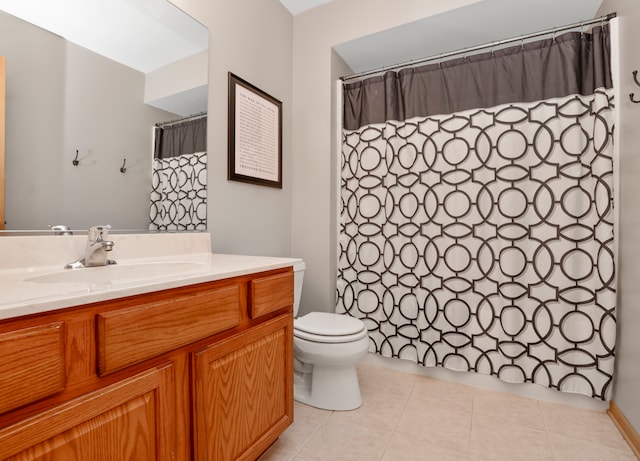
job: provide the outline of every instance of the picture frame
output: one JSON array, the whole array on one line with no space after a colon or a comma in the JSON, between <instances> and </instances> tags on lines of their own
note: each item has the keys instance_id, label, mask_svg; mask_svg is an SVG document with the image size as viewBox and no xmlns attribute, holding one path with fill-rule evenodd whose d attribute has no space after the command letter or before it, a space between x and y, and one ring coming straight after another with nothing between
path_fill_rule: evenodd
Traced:
<instances>
[{"instance_id":1,"label":"picture frame","mask_svg":"<svg viewBox=\"0 0 640 461\"><path fill-rule=\"evenodd\" d=\"M282 189L282 102L229 71L228 76L228 180L237 181Z\"/></svg>"}]
</instances>

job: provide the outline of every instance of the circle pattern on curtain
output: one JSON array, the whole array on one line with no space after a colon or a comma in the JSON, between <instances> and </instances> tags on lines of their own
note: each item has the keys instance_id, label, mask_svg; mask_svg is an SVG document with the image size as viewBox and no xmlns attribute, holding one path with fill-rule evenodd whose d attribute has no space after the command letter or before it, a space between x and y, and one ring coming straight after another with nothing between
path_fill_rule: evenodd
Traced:
<instances>
[{"instance_id":1,"label":"circle pattern on curtain","mask_svg":"<svg viewBox=\"0 0 640 461\"><path fill-rule=\"evenodd\" d=\"M490 374L510 382L528 382L603 399L610 395L615 341L615 283L613 235L613 98L611 90L597 90L593 96L572 96L534 103L518 104L365 126L357 130L344 132L342 155L340 240L337 295L337 309L364 320L370 332L370 350L382 355L412 360L423 365Z\"/></svg>"},{"instance_id":2,"label":"circle pattern on curtain","mask_svg":"<svg viewBox=\"0 0 640 461\"><path fill-rule=\"evenodd\" d=\"M153 159L151 200L150 207L150 230L207 230L207 152L201 152L160 159Z\"/></svg>"}]
</instances>

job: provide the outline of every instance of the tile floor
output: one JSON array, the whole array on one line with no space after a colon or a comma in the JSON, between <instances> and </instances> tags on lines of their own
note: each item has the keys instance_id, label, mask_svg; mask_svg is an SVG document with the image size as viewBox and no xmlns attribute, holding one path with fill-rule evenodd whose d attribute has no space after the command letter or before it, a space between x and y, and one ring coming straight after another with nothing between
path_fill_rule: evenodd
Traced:
<instances>
[{"instance_id":1,"label":"tile floor","mask_svg":"<svg viewBox=\"0 0 640 461\"><path fill-rule=\"evenodd\" d=\"M346 412L320 410L295 402L294 422L259 461L323 461L362 460L403 461L407 460L432 461L638 461L607 414L463 385L366 364L358 368L364 404L357 410Z\"/></svg>"}]
</instances>

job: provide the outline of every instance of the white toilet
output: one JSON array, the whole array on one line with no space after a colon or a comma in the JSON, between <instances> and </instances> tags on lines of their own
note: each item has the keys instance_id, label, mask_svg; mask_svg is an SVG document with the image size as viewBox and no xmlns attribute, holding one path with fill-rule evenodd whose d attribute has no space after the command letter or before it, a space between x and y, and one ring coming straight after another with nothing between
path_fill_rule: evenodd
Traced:
<instances>
[{"instance_id":1,"label":"white toilet","mask_svg":"<svg viewBox=\"0 0 640 461\"><path fill-rule=\"evenodd\" d=\"M294 320L294 400L319 408L331 410L351 410L359 407L362 403L356 366L367 354L369 343L368 333L363 321L346 315L322 312L312 312ZM300 260L293 265L294 273L294 318L298 314L305 267L304 261Z\"/></svg>"}]
</instances>

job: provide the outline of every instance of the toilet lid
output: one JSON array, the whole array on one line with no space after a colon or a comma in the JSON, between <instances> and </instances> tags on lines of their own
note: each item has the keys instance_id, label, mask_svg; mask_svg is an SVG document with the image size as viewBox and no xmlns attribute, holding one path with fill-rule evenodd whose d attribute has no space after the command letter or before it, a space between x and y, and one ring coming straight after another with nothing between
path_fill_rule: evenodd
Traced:
<instances>
[{"instance_id":1,"label":"toilet lid","mask_svg":"<svg viewBox=\"0 0 640 461\"><path fill-rule=\"evenodd\" d=\"M294 320L294 333L305 333L312 336L339 337L341 341L354 339L342 337L350 337L355 335L358 339L363 336L366 331L365 325L362 321L351 316L324 312L312 312ZM308 335L297 335L301 337Z\"/></svg>"},{"instance_id":2,"label":"toilet lid","mask_svg":"<svg viewBox=\"0 0 640 461\"><path fill-rule=\"evenodd\" d=\"M357 333L351 335L337 336L331 336L325 335L313 334L298 330L294 328L294 337L308 341L318 343L324 343L339 344L354 342L366 337L367 335L367 330L365 329Z\"/></svg>"}]
</instances>

